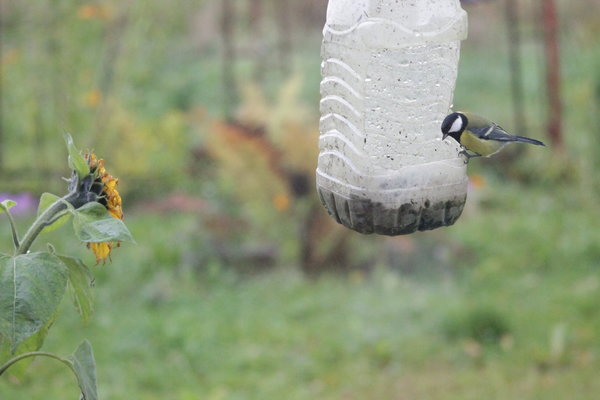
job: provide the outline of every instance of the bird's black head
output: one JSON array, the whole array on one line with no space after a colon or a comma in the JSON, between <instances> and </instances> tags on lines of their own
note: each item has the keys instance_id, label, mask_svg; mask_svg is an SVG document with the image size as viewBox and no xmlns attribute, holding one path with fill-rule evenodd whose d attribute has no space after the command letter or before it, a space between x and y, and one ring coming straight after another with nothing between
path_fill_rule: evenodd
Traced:
<instances>
[{"instance_id":1,"label":"bird's black head","mask_svg":"<svg viewBox=\"0 0 600 400\"><path fill-rule=\"evenodd\" d=\"M444 120L441 127L441 130L443 134L442 140L445 140L449 136L456 140L456 141L460 143L460 137L462 133L466 128L468 123L467 117L463 114L459 112L455 112L448 115Z\"/></svg>"}]
</instances>

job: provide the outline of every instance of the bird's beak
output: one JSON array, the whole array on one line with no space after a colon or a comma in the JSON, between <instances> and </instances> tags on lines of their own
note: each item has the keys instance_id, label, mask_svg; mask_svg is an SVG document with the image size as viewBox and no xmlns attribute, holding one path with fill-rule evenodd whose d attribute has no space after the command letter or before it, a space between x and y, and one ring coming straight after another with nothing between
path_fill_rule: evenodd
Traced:
<instances>
[{"instance_id":1,"label":"bird's beak","mask_svg":"<svg viewBox=\"0 0 600 400\"><path fill-rule=\"evenodd\" d=\"M446 133L444 133L442 139L443 140L445 140L447 138L448 134Z\"/></svg>"}]
</instances>

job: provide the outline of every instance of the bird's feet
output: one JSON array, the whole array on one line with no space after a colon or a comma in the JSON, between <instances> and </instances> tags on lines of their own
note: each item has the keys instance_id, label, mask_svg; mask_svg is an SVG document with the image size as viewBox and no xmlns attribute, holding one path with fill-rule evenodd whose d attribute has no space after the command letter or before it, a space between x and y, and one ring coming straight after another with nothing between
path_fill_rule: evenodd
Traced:
<instances>
[{"instance_id":1,"label":"bird's feet","mask_svg":"<svg viewBox=\"0 0 600 400\"><path fill-rule=\"evenodd\" d=\"M468 164L471 158L481 157L481 155L479 154L469 154L467 150L463 150L459 152L459 155L464 155L465 157L465 159L464 164Z\"/></svg>"}]
</instances>

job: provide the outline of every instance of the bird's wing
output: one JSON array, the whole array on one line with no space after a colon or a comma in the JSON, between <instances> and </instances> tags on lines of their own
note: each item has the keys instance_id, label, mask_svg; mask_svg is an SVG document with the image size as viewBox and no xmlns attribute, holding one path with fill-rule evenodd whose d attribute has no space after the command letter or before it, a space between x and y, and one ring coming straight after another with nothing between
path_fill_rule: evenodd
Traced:
<instances>
[{"instance_id":1,"label":"bird's wing","mask_svg":"<svg viewBox=\"0 0 600 400\"><path fill-rule=\"evenodd\" d=\"M504 142L509 142L517 140L513 135L509 134L497 125L491 125L491 126L474 129L473 128L472 132L481 139L486 140L492 140Z\"/></svg>"}]
</instances>

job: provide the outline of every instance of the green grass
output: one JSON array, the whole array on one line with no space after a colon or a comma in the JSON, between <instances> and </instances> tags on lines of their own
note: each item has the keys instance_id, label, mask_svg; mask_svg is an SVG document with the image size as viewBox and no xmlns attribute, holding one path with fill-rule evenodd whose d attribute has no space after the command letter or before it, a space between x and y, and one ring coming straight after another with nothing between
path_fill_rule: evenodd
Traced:
<instances>
[{"instance_id":1,"label":"green grass","mask_svg":"<svg viewBox=\"0 0 600 400\"><path fill-rule=\"evenodd\" d=\"M139 245L125 245L113 253L114 263L96 267L96 315L85 329L67 302L43 349L68 355L84 337L93 343L97 361L101 398L172 399L380 399L384 398L481 399L589 398L600 389L596 371L600 368L598 331L600 326L599 234L589 208L575 207L564 212L561 208L562 197L550 200L541 188L510 187L491 199L482 194L479 204L487 209L474 216L468 213L453 227L418 236L416 241L433 240L438 248L447 249L454 274L401 274L379 266L368 275L328 276L309 282L287 267L253 277L239 275L227 268L189 263L187 254L200 245L201 235L193 233L197 223L190 216L135 214L127 218ZM21 386L5 379L0 384L0 398L9 400L76 397L76 389L68 372L45 359L34 362ZM60 237L63 228L39 242L52 241L59 251L73 250L92 262L84 247ZM490 192L499 193L500 186L492 182ZM542 207L531 212L531 202Z\"/></svg>"},{"instance_id":2,"label":"green grass","mask_svg":"<svg viewBox=\"0 0 600 400\"><path fill-rule=\"evenodd\" d=\"M482 175L486 185L470 192L465 212L455 226L396 240L373 237L355 240L354 252L364 255L369 270L305 280L290 263L260 274L239 273L218 261L199 216L130 212L128 198L143 201L145 197L188 186L206 194L208 203L232 205L235 199L223 199L214 182L185 175L188 150L199 141L187 127L189 114L170 124L169 112L199 105L216 117L221 113L220 61L213 49L195 55L187 27L181 24L185 8L167 7L158 2L130 9L133 17L123 40L123 55L115 63L115 84L109 96L120 104L115 124L99 132L101 111L86 108L79 99L102 82L102 60L106 55L102 21L85 22L77 20L73 1L55 10L49 1L41 7L19 6L30 23L11 26L8 45L21 52L16 65L6 72L6 138L10 168L29 168L27 177L9 175L1 190L50 190L30 173L65 167L60 119L77 135L77 145L85 147L89 138L111 166L111 150L125 155L115 167L123 188L127 221L139 244L125 244L113 253L114 263L96 267L96 314L85 328L66 298L60 316L42 349L67 355L86 337L92 342L96 355L101 398L150 400L389 399L475 400L486 399L592 399L600 390L600 307L600 228L597 118L600 54L590 27L565 34L564 83L567 148L562 156L551 148L527 148L511 160L473 160L468 173ZM512 130L505 51L494 42L498 28L486 38L464 43L455 102L457 107L477 110ZM3 376L0 380L0 400L78 398L75 384L69 373L49 360L37 360L20 384ZM525 89L529 134L544 140L543 66L537 46L528 38L524 50ZM318 40L296 47L294 69L304 75L303 99L318 113ZM59 252L74 252L93 265L93 256L63 228L39 240L38 247L52 241ZM45 17L50 9L64 26L46 37ZM266 93L275 94L283 77L279 70L264 81ZM1 251L10 252L6 220L0 216ZM121 172L145 157L149 167L134 174ZM248 60L235 69L242 82L252 74ZM52 40L60 44L59 58L47 57ZM68 93L56 103L48 99L56 92ZM24 145L36 142L37 134L44 139L41 148ZM32 79L43 71L55 79ZM274 243L287 249L291 243Z\"/></svg>"}]
</instances>

